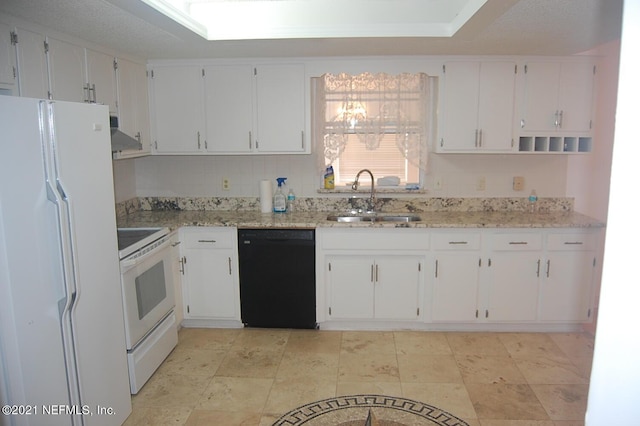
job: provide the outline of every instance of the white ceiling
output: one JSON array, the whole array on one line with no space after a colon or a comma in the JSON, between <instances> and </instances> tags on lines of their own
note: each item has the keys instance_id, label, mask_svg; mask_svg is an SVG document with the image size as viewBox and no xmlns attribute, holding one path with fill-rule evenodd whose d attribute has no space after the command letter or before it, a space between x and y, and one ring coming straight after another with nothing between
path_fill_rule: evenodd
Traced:
<instances>
[{"instance_id":1,"label":"white ceiling","mask_svg":"<svg viewBox=\"0 0 640 426\"><path fill-rule=\"evenodd\" d=\"M623 0L490 0L452 37L394 37L263 40L221 41L208 41L188 30L139 0L0 0L0 12L122 52L147 59L271 57L349 56L459 54L496 55L566 55L583 52L603 43L619 38Z\"/></svg>"}]
</instances>

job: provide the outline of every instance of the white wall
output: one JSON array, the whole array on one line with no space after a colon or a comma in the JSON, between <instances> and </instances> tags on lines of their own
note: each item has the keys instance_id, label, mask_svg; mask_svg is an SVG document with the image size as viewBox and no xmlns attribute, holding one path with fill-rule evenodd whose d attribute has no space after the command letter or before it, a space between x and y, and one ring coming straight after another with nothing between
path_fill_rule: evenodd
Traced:
<instances>
[{"instance_id":1,"label":"white wall","mask_svg":"<svg viewBox=\"0 0 640 426\"><path fill-rule=\"evenodd\" d=\"M140 196L185 196L208 197L238 196L257 197L259 193L259 180L264 179L274 179L281 176L288 177L287 184L291 186L299 197L318 197L319 181L314 154L305 155L241 156L155 156L135 160L136 194ZM535 188L539 197L552 196L565 196L567 168L567 157L560 155L492 155L432 154L426 182L430 197L527 197L531 188ZM525 191L512 190L512 179L516 175L525 177ZM485 177L486 188L483 192L475 189L479 177ZM222 177L230 179L231 187L230 191L222 191ZM441 179L443 189L434 191L434 177Z\"/></svg>"},{"instance_id":2,"label":"white wall","mask_svg":"<svg viewBox=\"0 0 640 426\"><path fill-rule=\"evenodd\" d=\"M587 53L598 55L601 59L598 64L595 112L595 122L593 150L590 155L578 156L570 156L568 160L567 183L567 195L576 198L575 209L590 216L606 222L607 215L611 169L612 149L615 125L615 115L618 87L618 74L620 42L614 41Z\"/></svg>"},{"instance_id":3,"label":"white wall","mask_svg":"<svg viewBox=\"0 0 640 426\"><path fill-rule=\"evenodd\" d=\"M137 196L136 191L135 163L133 159L126 160L118 160L113 162L113 166L115 197L116 203L122 202L128 200Z\"/></svg>"},{"instance_id":4,"label":"white wall","mask_svg":"<svg viewBox=\"0 0 640 426\"><path fill-rule=\"evenodd\" d=\"M640 156L640 146L637 142L637 131L638 125L637 102L640 95L640 62L637 57L637 49L640 42L640 0L626 0L624 6L623 28L621 50L620 74L611 183L611 193L608 216L609 222L607 233L600 309L585 425L589 426L612 425L636 425L640 423L640 367L638 360L640 349L640 341L637 337L638 303L640 296L637 262L637 252L630 244L640 240L640 230L638 226L635 196L638 170L637 161Z\"/></svg>"}]
</instances>

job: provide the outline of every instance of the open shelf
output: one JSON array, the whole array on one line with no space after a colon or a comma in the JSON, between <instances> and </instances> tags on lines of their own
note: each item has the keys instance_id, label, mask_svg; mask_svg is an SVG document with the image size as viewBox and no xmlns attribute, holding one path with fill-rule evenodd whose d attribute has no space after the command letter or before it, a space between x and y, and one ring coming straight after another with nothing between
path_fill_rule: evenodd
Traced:
<instances>
[{"instance_id":1,"label":"open shelf","mask_svg":"<svg viewBox=\"0 0 640 426\"><path fill-rule=\"evenodd\" d=\"M521 136L519 139L518 152L545 153L588 153L592 151L592 137L562 136Z\"/></svg>"}]
</instances>

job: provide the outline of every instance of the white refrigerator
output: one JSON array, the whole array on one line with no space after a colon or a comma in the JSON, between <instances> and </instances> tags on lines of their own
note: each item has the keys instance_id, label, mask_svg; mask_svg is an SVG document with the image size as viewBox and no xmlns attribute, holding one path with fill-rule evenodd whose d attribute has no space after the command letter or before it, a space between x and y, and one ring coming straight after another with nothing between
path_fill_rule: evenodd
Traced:
<instances>
[{"instance_id":1,"label":"white refrigerator","mask_svg":"<svg viewBox=\"0 0 640 426\"><path fill-rule=\"evenodd\" d=\"M0 425L121 425L131 412L114 204L108 106L0 96L0 394L2 410Z\"/></svg>"}]
</instances>

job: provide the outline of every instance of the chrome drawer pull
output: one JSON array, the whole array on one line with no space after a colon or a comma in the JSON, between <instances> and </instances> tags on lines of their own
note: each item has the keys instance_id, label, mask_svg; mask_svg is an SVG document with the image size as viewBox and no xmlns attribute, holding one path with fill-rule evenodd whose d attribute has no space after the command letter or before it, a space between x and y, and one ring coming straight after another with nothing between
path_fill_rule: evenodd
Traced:
<instances>
[{"instance_id":1,"label":"chrome drawer pull","mask_svg":"<svg viewBox=\"0 0 640 426\"><path fill-rule=\"evenodd\" d=\"M581 245L584 243L580 241L565 241L564 244L567 245Z\"/></svg>"},{"instance_id":2,"label":"chrome drawer pull","mask_svg":"<svg viewBox=\"0 0 640 426\"><path fill-rule=\"evenodd\" d=\"M216 243L216 240L198 240L199 243Z\"/></svg>"},{"instance_id":3,"label":"chrome drawer pull","mask_svg":"<svg viewBox=\"0 0 640 426\"><path fill-rule=\"evenodd\" d=\"M526 245L529 243L525 241L512 241L508 243L511 245Z\"/></svg>"},{"instance_id":4,"label":"chrome drawer pull","mask_svg":"<svg viewBox=\"0 0 640 426\"><path fill-rule=\"evenodd\" d=\"M466 241L450 241L449 244L452 245L465 245L469 243Z\"/></svg>"}]
</instances>

